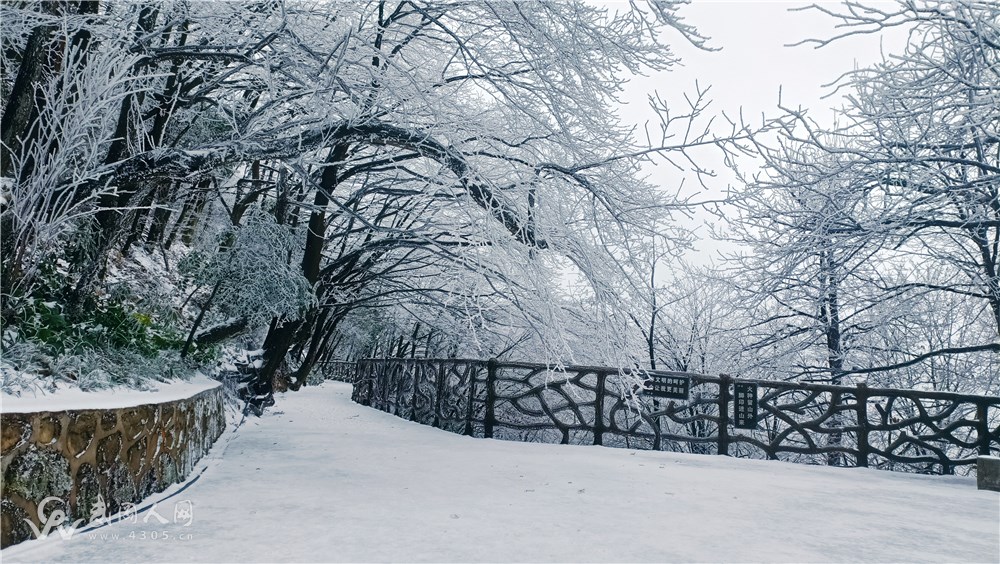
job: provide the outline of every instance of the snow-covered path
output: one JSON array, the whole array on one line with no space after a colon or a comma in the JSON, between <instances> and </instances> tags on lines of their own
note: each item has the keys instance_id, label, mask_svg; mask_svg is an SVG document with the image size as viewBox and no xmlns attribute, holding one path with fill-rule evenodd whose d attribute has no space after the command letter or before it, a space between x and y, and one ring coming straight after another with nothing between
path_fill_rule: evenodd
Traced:
<instances>
[{"instance_id":1,"label":"snow-covered path","mask_svg":"<svg viewBox=\"0 0 1000 564\"><path fill-rule=\"evenodd\" d=\"M350 385L332 382L282 397L272 412L243 426L221 457L217 447L207 471L186 490L159 503L156 512L172 522L119 522L64 541L55 537L3 550L3 562L51 560L78 562L206 561L217 562L296 561L1000 561L1000 494L976 490L973 479L918 476L859 469L840 469L771 462L594 447L528 444L461 437L350 403ZM193 503L193 519L172 523L177 500Z\"/></svg>"}]
</instances>

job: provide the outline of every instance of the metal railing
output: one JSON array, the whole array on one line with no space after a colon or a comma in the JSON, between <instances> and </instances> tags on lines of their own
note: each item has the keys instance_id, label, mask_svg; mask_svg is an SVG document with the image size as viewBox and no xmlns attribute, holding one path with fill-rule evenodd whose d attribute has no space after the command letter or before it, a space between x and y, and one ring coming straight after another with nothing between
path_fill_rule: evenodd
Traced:
<instances>
[{"instance_id":1,"label":"metal railing","mask_svg":"<svg viewBox=\"0 0 1000 564\"><path fill-rule=\"evenodd\" d=\"M1000 397L965 395L956 393L771 381L659 371L638 371L638 375L652 379L673 378L685 381L685 399L655 398L644 392L631 400L620 369L605 367L569 366L558 373L541 364L460 359L390 359L340 363L331 371L335 378L354 382L353 401L418 422L467 435L525 441L599 445L786 460L801 462L943 474L973 472L977 455L1000 454ZM733 389L738 383L742 396L734 399Z\"/></svg>"}]
</instances>

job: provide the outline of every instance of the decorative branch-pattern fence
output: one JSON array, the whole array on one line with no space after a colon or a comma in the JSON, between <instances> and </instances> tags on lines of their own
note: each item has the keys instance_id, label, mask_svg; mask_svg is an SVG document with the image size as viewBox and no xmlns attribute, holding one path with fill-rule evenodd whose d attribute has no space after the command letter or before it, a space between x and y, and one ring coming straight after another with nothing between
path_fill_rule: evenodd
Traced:
<instances>
[{"instance_id":1,"label":"decorative branch-pattern fence","mask_svg":"<svg viewBox=\"0 0 1000 564\"><path fill-rule=\"evenodd\" d=\"M332 380L353 383L357 373L357 364L353 362L337 361L321 361L316 364L315 371L325 380Z\"/></svg>"},{"instance_id":2,"label":"decorative branch-pattern fence","mask_svg":"<svg viewBox=\"0 0 1000 564\"><path fill-rule=\"evenodd\" d=\"M353 368L354 382L353 401L408 419L461 434L521 441L586 444L760 458L938 474L973 473L977 455L1000 454L1000 398L950 393L753 380L645 370L641 374L655 379L680 378L688 387L685 399L669 399L640 393L638 405L626 401L618 368L571 366L557 373L540 364L453 359L441 360L392 359L339 363L338 376ZM734 401L748 401L745 395L733 400L734 384L739 384L738 392L756 394L756 411L736 427L730 415Z\"/></svg>"}]
</instances>

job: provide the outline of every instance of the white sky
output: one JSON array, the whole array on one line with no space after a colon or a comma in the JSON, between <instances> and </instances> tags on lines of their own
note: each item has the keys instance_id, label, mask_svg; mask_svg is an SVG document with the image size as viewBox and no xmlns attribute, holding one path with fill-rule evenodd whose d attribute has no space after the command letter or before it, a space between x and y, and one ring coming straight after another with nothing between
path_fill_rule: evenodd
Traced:
<instances>
[{"instance_id":1,"label":"white sky","mask_svg":"<svg viewBox=\"0 0 1000 564\"><path fill-rule=\"evenodd\" d=\"M836 35L834 19L814 10L790 12L789 9L811 4L805 1L737 1L696 0L690 5L681 7L678 14L712 40L708 44L722 51L707 52L694 48L678 35L669 41L685 66L654 76L638 77L627 87L626 98L629 102L622 110L623 119L640 125L648 119L653 132L658 121L648 108L646 95L656 89L664 99L683 103L682 92L693 92L696 79L702 87L711 86L709 97L715 101L710 108L736 117L742 108L743 116L759 121L761 114L776 115L780 91L783 105L808 107L813 120L826 125L832 122L831 106L841 106L841 94L826 98L834 90L828 85L845 72L882 60L882 52L898 52L905 43L905 33L898 31L884 37L876 35L847 38L820 49L809 46L786 47L807 38L826 38ZM702 164L719 171L719 178L711 182L711 193L698 193L699 199L719 198L733 178L718 159L711 159ZM671 192L677 191L682 175L670 166L648 168L651 179ZM719 246L703 239L697 251L687 257L694 262L707 263ZM701 191L694 177L684 183L686 193ZM695 228L711 216L700 214L690 225ZM707 230L702 227L699 231L707 239ZM832 7L840 2L825 2ZM607 2L610 9L617 3Z\"/></svg>"},{"instance_id":2,"label":"white sky","mask_svg":"<svg viewBox=\"0 0 1000 564\"><path fill-rule=\"evenodd\" d=\"M694 80L713 85L713 96L724 109L733 110L743 105L751 114L773 109L777 102L780 87L786 104L792 101L819 111L838 102L832 99L820 99L832 89L822 87L857 65L866 66L881 59L880 36L852 37L819 49L806 45L794 47L785 46L809 38L825 38L835 35L836 20L817 11L788 11L793 8L809 5L807 1L736 1L697 0L681 8L679 14L711 39L709 45L722 49L717 52L706 52L693 47L682 40L670 41L676 52L683 58L684 68L678 68L664 76L643 78L636 82L636 87L678 85L693 84ZM899 47L899 33L888 38L887 49ZM839 2L820 2L834 9ZM893 2L868 2L889 7ZM638 98L643 98L638 92L630 92Z\"/></svg>"}]
</instances>

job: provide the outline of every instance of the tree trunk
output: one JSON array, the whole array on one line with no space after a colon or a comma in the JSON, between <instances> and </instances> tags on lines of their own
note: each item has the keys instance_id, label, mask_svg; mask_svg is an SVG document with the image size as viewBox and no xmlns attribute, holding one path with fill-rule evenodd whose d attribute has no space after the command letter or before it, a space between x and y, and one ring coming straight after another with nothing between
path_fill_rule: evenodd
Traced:
<instances>
[{"instance_id":1,"label":"tree trunk","mask_svg":"<svg viewBox=\"0 0 1000 564\"><path fill-rule=\"evenodd\" d=\"M118 162L126 157L130 143L135 143L140 135L133 129L145 97L145 92L141 91L125 98L120 106L114 138L108 149L104 162L109 165ZM120 193L106 192L100 195L96 217L99 228L97 246L98 252L102 252L112 239L122 215L116 208L125 207L136 189L135 183L131 181L120 187ZM158 17L158 10L147 6L140 12L134 36L137 39L151 32ZM139 68L132 68L132 74L138 73ZM147 145L143 134L141 144Z\"/></svg>"},{"instance_id":2,"label":"tree trunk","mask_svg":"<svg viewBox=\"0 0 1000 564\"><path fill-rule=\"evenodd\" d=\"M14 175L13 155L25 153L25 148L31 146L38 131L31 126L37 120L44 105L44 99L38 93L62 66L62 42L66 40L59 35L57 26L37 26L31 33L22 56L22 61L0 122L0 175L17 177L23 179L30 177L32 166L30 160L24 163L24 168ZM73 13L80 14L96 14L99 6L96 0L77 1L41 3L41 9L51 15L60 16ZM79 59L69 63L79 65L85 64L91 36L89 31L81 28L70 40Z\"/></svg>"},{"instance_id":3,"label":"tree trunk","mask_svg":"<svg viewBox=\"0 0 1000 564\"><path fill-rule=\"evenodd\" d=\"M318 281L323 249L326 239L326 219L325 210L336 187L340 168L337 164L347 156L348 146L344 144L338 144L331 149L321 179L320 187L314 197L314 208L310 215L302 264L302 272L315 291ZM272 325L264 344L264 365L257 376L257 388L273 394L274 388L273 382L302 325L303 320L285 320ZM305 372L299 371L296 375L296 382L304 381L311 366L307 366Z\"/></svg>"},{"instance_id":4,"label":"tree trunk","mask_svg":"<svg viewBox=\"0 0 1000 564\"><path fill-rule=\"evenodd\" d=\"M171 183L166 181L160 181L154 200L155 209L153 210L149 230L146 237L145 245L149 248L153 248L158 247L162 243L165 231L170 218L171 212L170 206L168 205Z\"/></svg>"},{"instance_id":5,"label":"tree trunk","mask_svg":"<svg viewBox=\"0 0 1000 564\"><path fill-rule=\"evenodd\" d=\"M56 30L55 26L39 26L34 29L29 37L17 75L0 123L0 135L3 141L0 150L0 175L23 177L23 174L15 174L13 156L23 154L24 147L30 146L32 141L28 134L30 125L36 120L43 102L42 98L36 98L35 88L43 86L52 73L51 44Z\"/></svg>"},{"instance_id":6,"label":"tree trunk","mask_svg":"<svg viewBox=\"0 0 1000 564\"><path fill-rule=\"evenodd\" d=\"M34 165L31 155L40 129L35 126L44 107L44 98L41 93L46 87L62 88L62 84L51 80L65 63L62 59L64 37L59 35L57 26L39 26L32 30L22 55L21 62L0 121L0 176L15 178L17 182L25 182L32 176ZM0 310L6 312L7 300L20 278L21 269L18 244L14 239L17 227L11 214L5 214L0 228L2 239L0 250ZM57 16L73 13L80 14L97 14L98 4L97 0L79 1L40 3L42 11ZM73 48L71 52L77 54L77 60L68 62L73 65L84 64L90 41L90 32L82 28L76 32L71 40ZM54 150L58 139L52 138L48 150ZM15 170L17 156L22 157L19 169ZM76 94L70 91L67 96Z\"/></svg>"},{"instance_id":7,"label":"tree trunk","mask_svg":"<svg viewBox=\"0 0 1000 564\"><path fill-rule=\"evenodd\" d=\"M839 309L838 274L838 266L832 255L833 250L820 250L820 277L821 307L820 316L825 332L828 362L831 374L831 382L836 385L840 383L844 373L844 367ZM830 447L841 447L843 439L842 434L839 430L842 425L842 420L837 399L839 394L831 394L831 410L835 410L830 416L829 425L832 430L828 443ZM828 453L827 464L833 466L847 466L847 461L843 452Z\"/></svg>"},{"instance_id":8,"label":"tree trunk","mask_svg":"<svg viewBox=\"0 0 1000 564\"><path fill-rule=\"evenodd\" d=\"M320 346L324 341L324 337L327 328L330 308L322 308L317 316L313 325L312 335L309 341L309 345L306 354L297 370L291 386L293 390L297 390L303 385L305 385L309 374L313 368L319 356Z\"/></svg>"}]
</instances>

